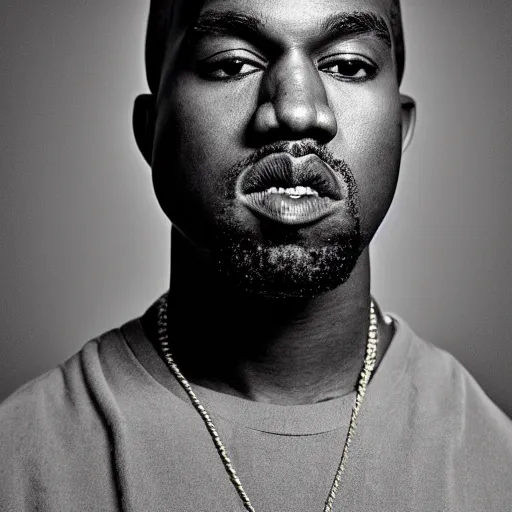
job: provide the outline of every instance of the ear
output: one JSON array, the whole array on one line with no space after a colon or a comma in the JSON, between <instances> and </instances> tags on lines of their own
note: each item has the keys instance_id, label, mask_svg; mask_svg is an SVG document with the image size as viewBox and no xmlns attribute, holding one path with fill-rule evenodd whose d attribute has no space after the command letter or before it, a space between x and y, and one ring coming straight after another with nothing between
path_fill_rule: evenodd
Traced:
<instances>
[{"instance_id":1,"label":"ear","mask_svg":"<svg viewBox=\"0 0 512 512\"><path fill-rule=\"evenodd\" d=\"M155 97L150 94L142 94L135 99L133 112L132 123L137 146L148 164L151 166L156 119Z\"/></svg>"},{"instance_id":2,"label":"ear","mask_svg":"<svg viewBox=\"0 0 512 512\"><path fill-rule=\"evenodd\" d=\"M406 150L410 143L412 139L416 122L416 104L414 100L410 97L406 95L401 94L402 131L402 153Z\"/></svg>"}]
</instances>

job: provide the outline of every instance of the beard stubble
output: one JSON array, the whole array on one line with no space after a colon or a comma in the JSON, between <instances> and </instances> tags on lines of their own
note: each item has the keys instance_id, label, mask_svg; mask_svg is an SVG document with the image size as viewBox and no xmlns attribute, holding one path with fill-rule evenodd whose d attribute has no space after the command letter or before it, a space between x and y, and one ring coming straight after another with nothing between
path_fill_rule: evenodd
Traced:
<instances>
[{"instance_id":1,"label":"beard stubble","mask_svg":"<svg viewBox=\"0 0 512 512\"><path fill-rule=\"evenodd\" d=\"M232 207L226 208L216 219L217 230L212 242L211 252L219 272L232 284L245 292L275 298L310 298L334 289L347 281L362 251L362 240L357 203L357 188L353 173L346 162L335 158L330 150L310 139L298 142L279 142L262 147L250 156L230 168L219 192L230 205L234 204L237 179L248 166L273 153L285 152L296 158L314 154L327 163L345 184L348 192L347 203L349 222L334 229L331 224L325 236L308 237L308 229L262 222L258 231L251 229L237 218Z\"/></svg>"}]
</instances>

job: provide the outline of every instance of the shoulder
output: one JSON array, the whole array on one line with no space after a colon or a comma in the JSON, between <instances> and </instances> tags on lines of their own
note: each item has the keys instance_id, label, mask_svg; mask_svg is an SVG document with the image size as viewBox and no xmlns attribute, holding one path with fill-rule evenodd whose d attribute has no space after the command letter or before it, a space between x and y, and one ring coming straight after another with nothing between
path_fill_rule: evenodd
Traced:
<instances>
[{"instance_id":1,"label":"shoulder","mask_svg":"<svg viewBox=\"0 0 512 512\"><path fill-rule=\"evenodd\" d=\"M503 429L512 437L512 420L500 409L493 402L462 363L455 358L452 354L413 334L411 338L411 348L408 359L409 371L413 384L419 391L423 399L433 406L443 407L447 413L451 411L461 414L485 418Z\"/></svg>"},{"instance_id":2,"label":"shoulder","mask_svg":"<svg viewBox=\"0 0 512 512\"><path fill-rule=\"evenodd\" d=\"M427 435L434 435L439 438L451 440L454 460L466 464L471 460L480 461L481 467L491 472L506 469L512 469L512 421L489 397L468 371L453 355L416 335L401 319L401 325L408 335L408 352L404 369L405 381L410 397L406 402L410 410L412 421Z\"/></svg>"},{"instance_id":3,"label":"shoulder","mask_svg":"<svg viewBox=\"0 0 512 512\"><path fill-rule=\"evenodd\" d=\"M35 496L50 494L57 496L63 492L59 486L65 480L80 480L87 472L98 470L98 477L101 473L101 467L93 462L108 452L108 428L106 424L104 413L98 405L97 393L102 387L104 361L102 355L104 345L113 342L116 336L114 331L86 343L79 352L57 367L26 384L11 395L0 406L0 493L0 509L25 510L23 503ZM99 392L108 392L108 386Z\"/></svg>"},{"instance_id":4,"label":"shoulder","mask_svg":"<svg viewBox=\"0 0 512 512\"><path fill-rule=\"evenodd\" d=\"M58 366L24 385L8 397L0 406L0 439L11 441L0 443L1 449L10 451L9 446L19 454L29 451L43 441L48 442L51 437L65 436L75 424L90 421L92 404L88 375L93 367L98 366L98 350L99 338L88 342L80 351Z\"/></svg>"},{"instance_id":5,"label":"shoulder","mask_svg":"<svg viewBox=\"0 0 512 512\"><path fill-rule=\"evenodd\" d=\"M0 406L0 436L8 432L18 432L28 428L52 432L62 429L63 423L67 427L77 422L83 426L95 405L99 395L104 394L108 385L108 374L111 368L119 364L125 356L122 347L124 340L121 329L113 329L87 342L80 351L50 371L29 382L10 395Z\"/></svg>"}]
</instances>

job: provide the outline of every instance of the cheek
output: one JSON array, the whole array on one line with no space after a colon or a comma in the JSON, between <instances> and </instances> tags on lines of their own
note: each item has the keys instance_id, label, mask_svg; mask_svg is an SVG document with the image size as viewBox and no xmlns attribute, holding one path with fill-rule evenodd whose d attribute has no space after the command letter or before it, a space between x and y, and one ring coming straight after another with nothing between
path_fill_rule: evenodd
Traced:
<instances>
[{"instance_id":1,"label":"cheek","mask_svg":"<svg viewBox=\"0 0 512 512\"><path fill-rule=\"evenodd\" d=\"M334 150L337 156L346 160L353 172L358 188L359 208L362 228L366 237L371 238L386 214L392 201L397 182L401 157L401 115L400 98L395 90L376 92L370 91L366 94L359 92L358 97L346 98L336 106L339 112L338 134L335 140L336 147Z\"/></svg>"},{"instance_id":2,"label":"cheek","mask_svg":"<svg viewBox=\"0 0 512 512\"><path fill-rule=\"evenodd\" d=\"M168 87L169 93L160 106L153 169L155 187L160 203L171 220L186 232L193 223L193 230L205 229L222 207L219 188L224 182L224 173L241 159L247 156L243 143L246 126L250 119L251 105L254 100L247 94L226 94L208 84L207 90L190 81L185 77Z\"/></svg>"},{"instance_id":3,"label":"cheek","mask_svg":"<svg viewBox=\"0 0 512 512\"><path fill-rule=\"evenodd\" d=\"M236 87L225 88L215 86L208 82L204 84L199 84L185 77L176 85L176 93L170 104L169 112L170 122L175 128L174 138L177 142L178 158L188 166L197 167L200 173L207 162L209 169L204 172L210 172L230 166L241 158L241 150L243 146L246 127L250 120L256 100L256 95L252 95L248 88Z\"/></svg>"}]
</instances>

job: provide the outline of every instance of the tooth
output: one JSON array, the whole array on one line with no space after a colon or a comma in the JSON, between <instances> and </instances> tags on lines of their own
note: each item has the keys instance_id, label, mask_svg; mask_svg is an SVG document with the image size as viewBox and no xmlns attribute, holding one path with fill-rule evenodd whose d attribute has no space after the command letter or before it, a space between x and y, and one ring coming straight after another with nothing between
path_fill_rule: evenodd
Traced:
<instances>
[{"instance_id":1,"label":"tooth","mask_svg":"<svg viewBox=\"0 0 512 512\"><path fill-rule=\"evenodd\" d=\"M278 191L276 187L272 187L269 189L269 193L276 194L278 193Z\"/></svg>"},{"instance_id":2,"label":"tooth","mask_svg":"<svg viewBox=\"0 0 512 512\"><path fill-rule=\"evenodd\" d=\"M285 194L286 192L284 188L280 187L278 190L278 193L281 194Z\"/></svg>"},{"instance_id":3,"label":"tooth","mask_svg":"<svg viewBox=\"0 0 512 512\"><path fill-rule=\"evenodd\" d=\"M296 193L299 195L303 195L307 194L307 190L306 187L301 186L297 186L299 187L296 187Z\"/></svg>"}]
</instances>

